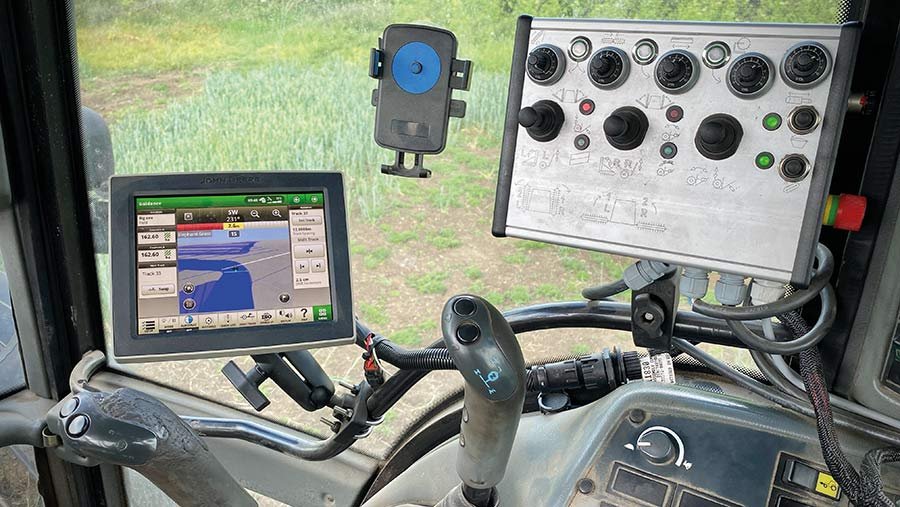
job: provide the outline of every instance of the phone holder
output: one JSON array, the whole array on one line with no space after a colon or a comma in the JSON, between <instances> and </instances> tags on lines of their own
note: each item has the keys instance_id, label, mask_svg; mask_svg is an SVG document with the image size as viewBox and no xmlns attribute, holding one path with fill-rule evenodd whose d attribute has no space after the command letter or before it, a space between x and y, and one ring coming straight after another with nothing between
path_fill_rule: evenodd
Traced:
<instances>
[{"instance_id":1,"label":"phone holder","mask_svg":"<svg viewBox=\"0 0 900 507\"><path fill-rule=\"evenodd\" d=\"M372 91L372 104L376 109L374 140L379 146L397 151L396 158L392 165L382 165L381 173L406 177L428 178L432 172L423 166L424 155L441 153L446 145L449 117L465 117L466 102L450 98L453 89L468 90L471 67L471 61L456 59L457 43L455 36L447 30L426 26L395 24L387 27L379 41L379 47L371 51L369 75L379 81L378 88ZM406 153L414 154L414 165L410 168L405 165Z\"/></svg>"}]
</instances>

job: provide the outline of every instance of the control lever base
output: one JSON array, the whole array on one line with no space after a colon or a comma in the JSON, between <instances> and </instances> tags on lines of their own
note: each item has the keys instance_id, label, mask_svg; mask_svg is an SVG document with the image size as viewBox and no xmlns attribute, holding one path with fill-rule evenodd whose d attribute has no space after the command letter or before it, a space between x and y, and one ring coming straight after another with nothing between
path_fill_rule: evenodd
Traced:
<instances>
[{"instance_id":1,"label":"control lever base","mask_svg":"<svg viewBox=\"0 0 900 507\"><path fill-rule=\"evenodd\" d=\"M480 505L470 502L466 497L464 490L466 487L463 483L454 488L439 502L434 507L494 507L500 504L499 503L497 493L495 488L491 488L490 499L488 503Z\"/></svg>"}]
</instances>

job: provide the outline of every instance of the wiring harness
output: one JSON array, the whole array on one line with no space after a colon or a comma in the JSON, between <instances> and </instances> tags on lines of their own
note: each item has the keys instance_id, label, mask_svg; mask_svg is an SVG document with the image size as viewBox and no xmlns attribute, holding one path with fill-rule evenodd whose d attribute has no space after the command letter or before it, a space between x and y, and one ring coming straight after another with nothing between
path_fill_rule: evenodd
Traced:
<instances>
[{"instance_id":1,"label":"wiring harness","mask_svg":"<svg viewBox=\"0 0 900 507\"><path fill-rule=\"evenodd\" d=\"M883 491L881 467L884 463L900 461L900 449L897 434L881 426L889 426L894 430L900 430L900 422L844 399L830 396L825 380L821 357L817 346L830 330L836 317L835 293L829 282L834 269L834 260L830 251L820 243L816 251L817 265L808 288L797 291L788 285L784 297L773 302L755 306L748 301L740 307L714 305L698 300L693 302L693 310L703 315L724 320L736 337L748 347L761 370L777 388L763 386L732 370L685 340L676 338L673 342L678 348L753 392L789 409L815 418L818 435L826 465L854 505L861 507L896 507ZM831 403L861 419L841 417L837 425L857 430L891 443L890 447L874 449L866 454L858 472L842 450L835 431L836 419ZM810 327L798 310L817 297L821 298L821 308L816 324ZM772 317L778 319L794 337L780 342L770 333ZM799 355L800 381L780 356ZM746 321L762 321L765 336L759 335L747 327ZM802 403L804 398L809 400L810 407Z\"/></svg>"}]
</instances>

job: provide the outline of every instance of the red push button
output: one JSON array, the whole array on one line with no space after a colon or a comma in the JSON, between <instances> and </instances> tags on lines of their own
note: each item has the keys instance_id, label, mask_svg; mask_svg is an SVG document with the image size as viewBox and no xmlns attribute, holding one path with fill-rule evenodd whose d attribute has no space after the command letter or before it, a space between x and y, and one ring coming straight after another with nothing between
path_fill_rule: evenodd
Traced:
<instances>
[{"instance_id":1,"label":"red push button","mask_svg":"<svg viewBox=\"0 0 900 507\"><path fill-rule=\"evenodd\" d=\"M589 115L593 113L595 108L595 103L590 99L585 99L580 102L579 107L580 112L585 115Z\"/></svg>"},{"instance_id":2,"label":"red push button","mask_svg":"<svg viewBox=\"0 0 900 507\"><path fill-rule=\"evenodd\" d=\"M825 208L823 212L823 224L832 226L837 229L856 232L860 230L865 215L867 204L867 199L863 196L844 194L838 195L830 195L827 199Z\"/></svg>"},{"instance_id":3,"label":"red push button","mask_svg":"<svg viewBox=\"0 0 900 507\"><path fill-rule=\"evenodd\" d=\"M671 105L666 111L666 116L667 120L674 123L679 121L683 118L684 112L680 106L676 105Z\"/></svg>"}]
</instances>

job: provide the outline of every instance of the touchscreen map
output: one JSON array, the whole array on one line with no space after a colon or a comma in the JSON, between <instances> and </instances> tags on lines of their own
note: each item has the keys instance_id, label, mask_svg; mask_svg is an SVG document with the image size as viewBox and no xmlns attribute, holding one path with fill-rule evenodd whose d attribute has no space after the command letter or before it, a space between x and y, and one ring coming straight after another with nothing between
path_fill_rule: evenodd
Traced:
<instances>
[{"instance_id":1,"label":"touchscreen map","mask_svg":"<svg viewBox=\"0 0 900 507\"><path fill-rule=\"evenodd\" d=\"M186 330L199 330L332 320L327 253L324 192L311 192L302 194L141 197L135 198L138 334L144 335Z\"/></svg>"}]
</instances>

